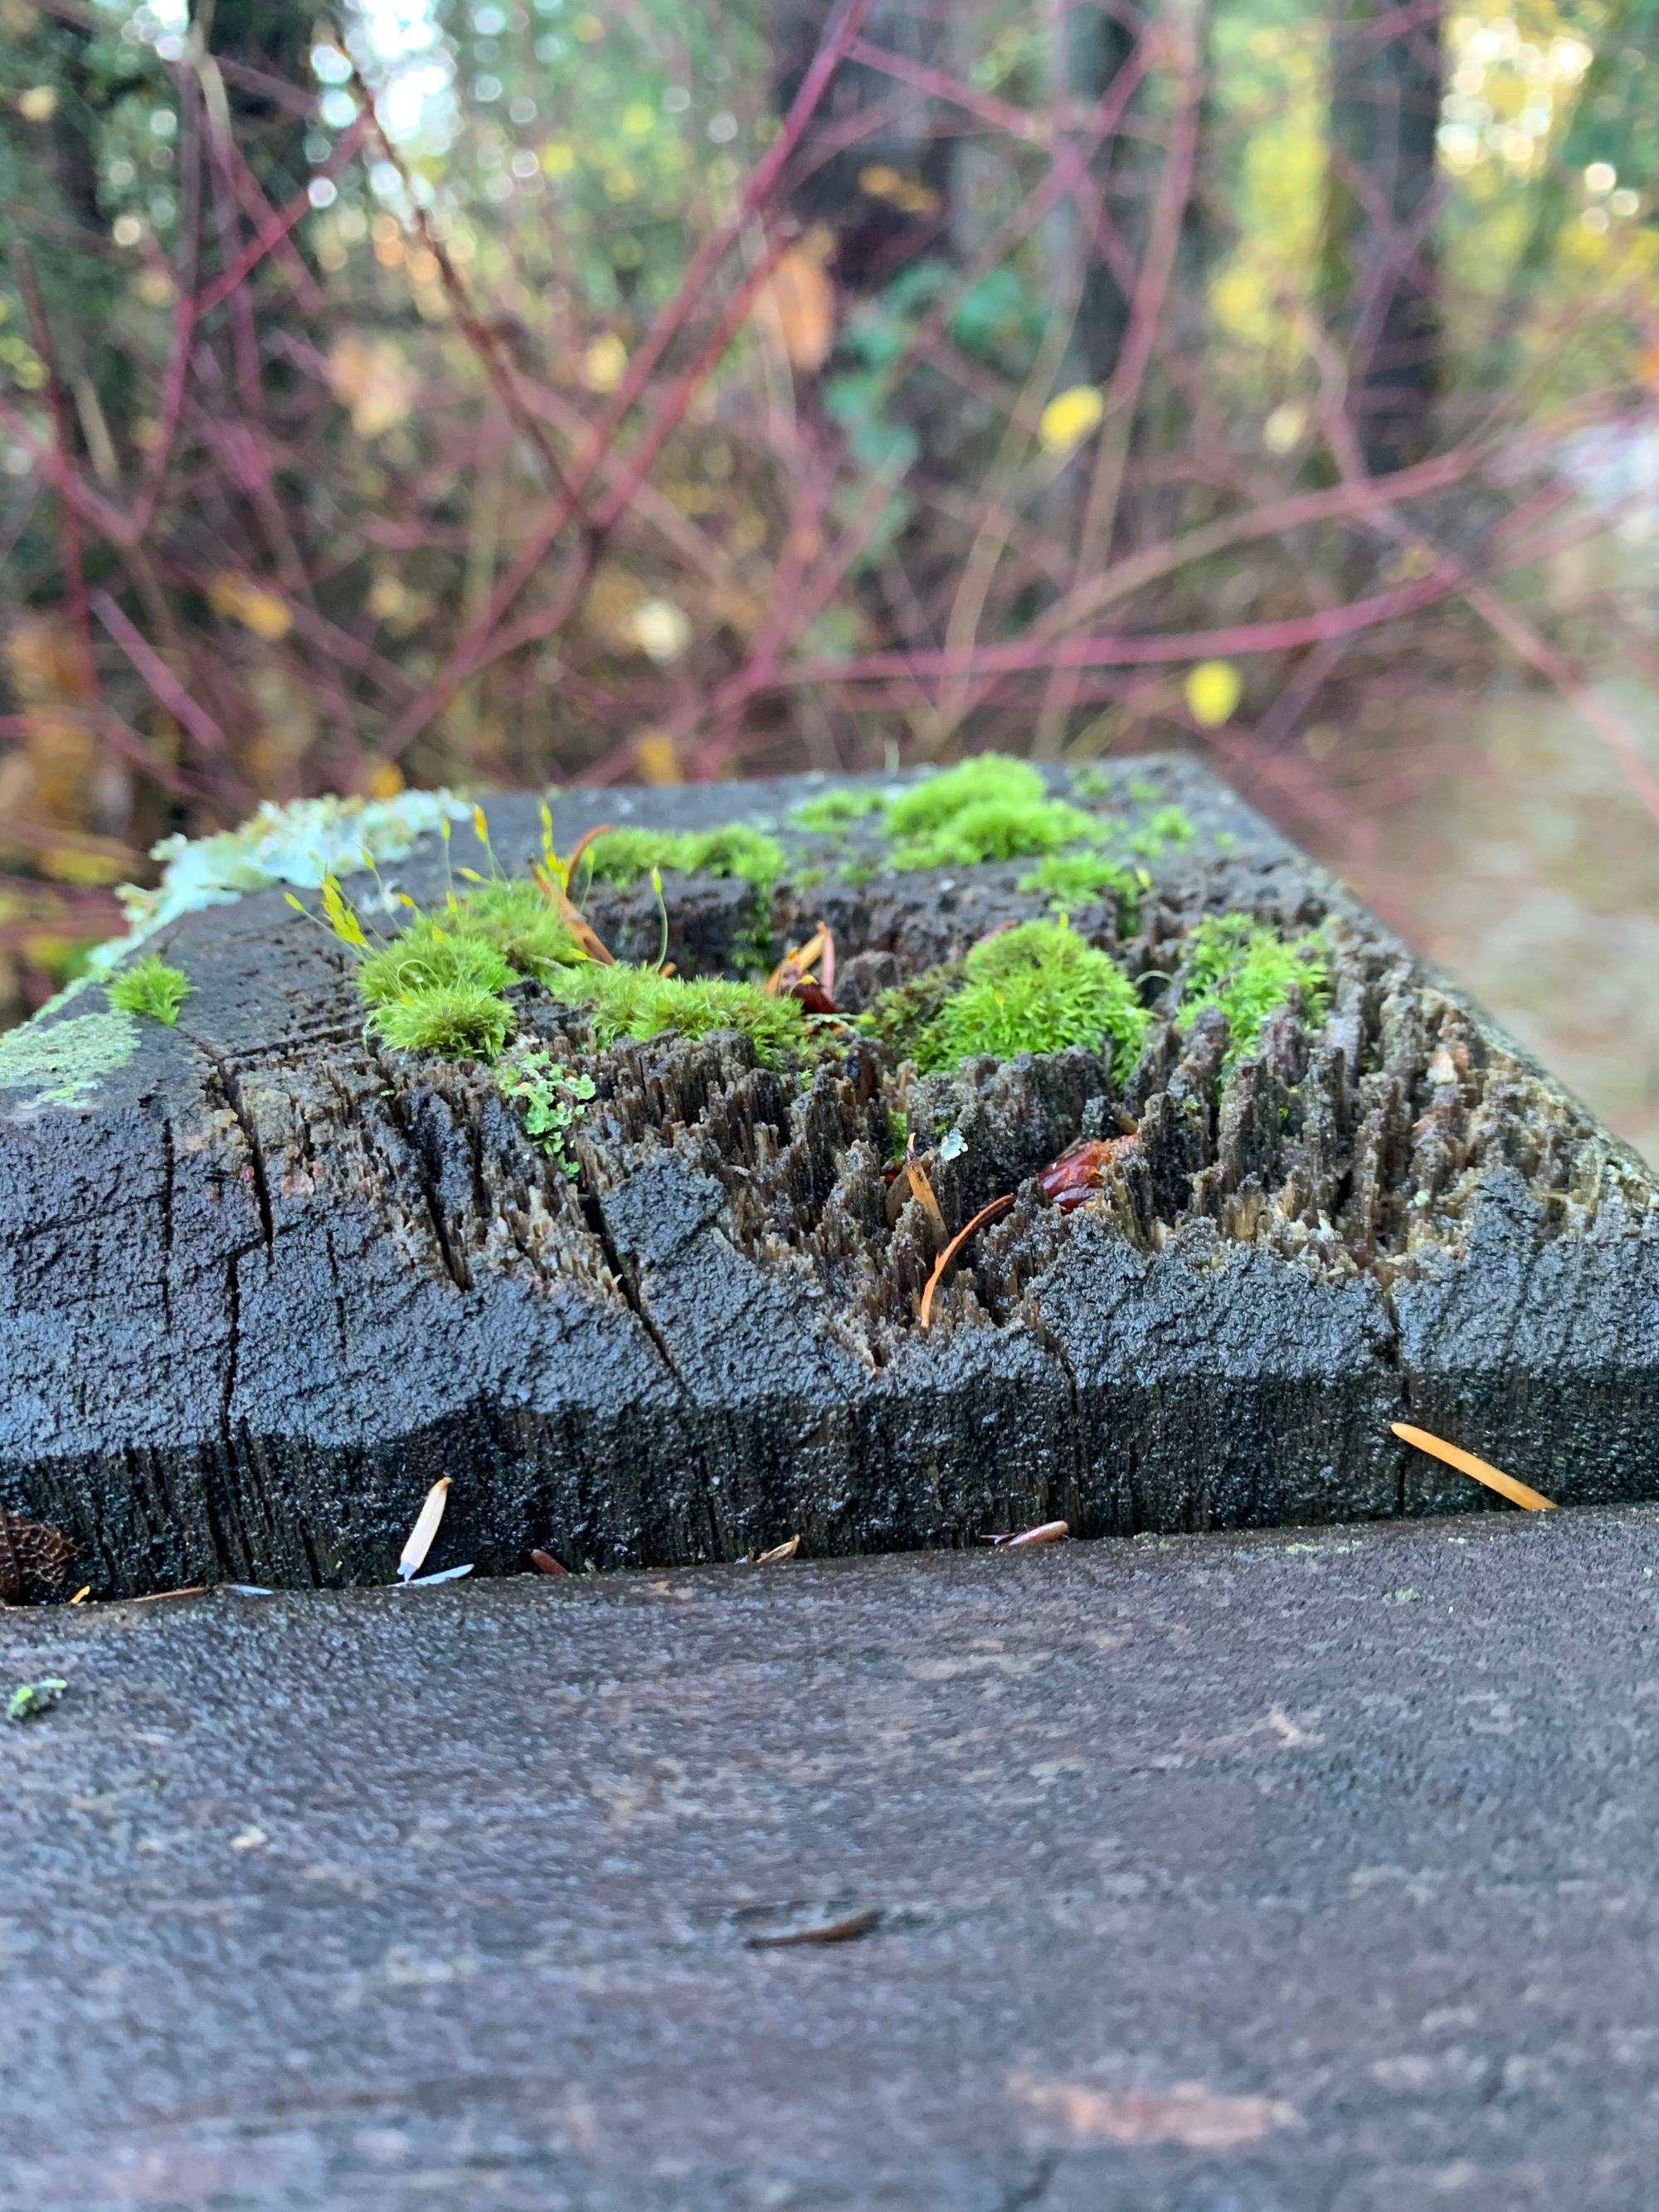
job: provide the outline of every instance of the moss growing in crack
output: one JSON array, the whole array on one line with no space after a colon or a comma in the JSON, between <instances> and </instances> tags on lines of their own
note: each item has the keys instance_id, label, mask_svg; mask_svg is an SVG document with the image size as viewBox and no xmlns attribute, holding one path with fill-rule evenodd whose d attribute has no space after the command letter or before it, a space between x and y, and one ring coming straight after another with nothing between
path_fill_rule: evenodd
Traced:
<instances>
[{"instance_id":1,"label":"moss growing in crack","mask_svg":"<svg viewBox=\"0 0 1659 2212\"><path fill-rule=\"evenodd\" d=\"M1322 1024L1328 1006L1330 975L1323 942L1318 931L1288 938L1246 914L1236 912L1205 919L1192 934L1190 963L1176 1018L1185 1026L1203 1006L1218 1006L1227 1018L1231 1042L1223 1072L1227 1073L1253 1048L1263 1023L1298 990L1309 1027Z\"/></svg>"},{"instance_id":2,"label":"moss growing in crack","mask_svg":"<svg viewBox=\"0 0 1659 2212\"><path fill-rule=\"evenodd\" d=\"M131 1013L117 1009L42 1024L38 1018L0 1036L0 1091L24 1091L31 1093L30 1105L80 1106L101 1077L115 1072L132 1058L139 1040L138 1021Z\"/></svg>"},{"instance_id":3,"label":"moss growing in crack","mask_svg":"<svg viewBox=\"0 0 1659 2212\"><path fill-rule=\"evenodd\" d=\"M919 1042L918 1064L926 1068L948 1068L981 1053L1006 1060L1022 1053L1049 1053L1078 1045L1106 1051L1119 1071L1137 1058L1151 1020L1128 977L1103 953L1061 921L1037 921L1000 933L975 946L963 962L963 986L948 999Z\"/></svg>"},{"instance_id":4,"label":"moss growing in crack","mask_svg":"<svg viewBox=\"0 0 1659 2212\"><path fill-rule=\"evenodd\" d=\"M642 1040L669 1032L696 1040L723 1030L748 1036L762 1065L775 1066L806 1050L811 1037L799 1000L769 995L757 984L718 979L690 980L663 975L653 968L590 962L550 979L549 988L566 1003L588 1009L597 1044L605 1048L623 1037Z\"/></svg>"},{"instance_id":5,"label":"moss growing in crack","mask_svg":"<svg viewBox=\"0 0 1659 2212\"><path fill-rule=\"evenodd\" d=\"M774 837L745 823L733 823L703 831L674 832L645 829L614 830L596 839L585 855L593 880L624 885L650 874L653 869L739 878L748 882L760 896L768 898L785 868L783 850Z\"/></svg>"},{"instance_id":6,"label":"moss growing in crack","mask_svg":"<svg viewBox=\"0 0 1659 2212\"><path fill-rule=\"evenodd\" d=\"M453 926L453 915L442 919L422 915L399 936L363 955L357 974L359 994L370 1007L390 1006L419 994L438 991L477 991L492 995L501 994L520 979L503 952L487 938Z\"/></svg>"},{"instance_id":7,"label":"moss growing in crack","mask_svg":"<svg viewBox=\"0 0 1659 2212\"><path fill-rule=\"evenodd\" d=\"M868 1033L908 1054L924 1072L948 1071L970 1057L987 1055L1006 1060L1024 1053L1050 1053L1077 1045L1104 1053L1120 1073L1138 1056L1152 1018L1140 1004L1133 985L1111 959L1062 921L1035 921L984 939L972 949L959 967L935 969L881 996L861 1024Z\"/></svg>"},{"instance_id":8,"label":"moss growing in crack","mask_svg":"<svg viewBox=\"0 0 1659 2212\"><path fill-rule=\"evenodd\" d=\"M397 1051L433 1053L447 1058L492 1060L501 1053L514 1029L513 1008L495 992L477 981L453 980L419 982L375 1005L368 1023L368 1030L385 1046Z\"/></svg>"},{"instance_id":9,"label":"moss growing in crack","mask_svg":"<svg viewBox=\"0 0 1659 2212\"><path fill-rule=\"evenodd\" d=\"M111 1006L128 1014L149 1018L168 1027L175 1027L185 999L193 988L182 971L163 962L158 956L149 955L116 974L106 986Z\"/></svg>"},{"instance_id":10,"label":"moss growing in crack","mask_svg":"<svg viewBox=\"0 0 1659 2212\"><path fill-rule=\"evenodd\" d=\"M519 976L541 981L555 968L568 964L581 957L576 938L533 880L498 878L462 896L445 925L492 946Z\"/></svg>"},{"instance_id":11,"label":"moss growing in crack","mask_svg":"<svg viewBox=\"0 0 1659 2212\"><path fill-rule=\"evenodd\" d=\"M1131 933L1138 925L1141 883L1130 867L1111 860L1098 851L1083 850L1048 854L1018 884L1021 892L1047 893L1054 904L1066 910L1089 902L1115 901L1120 933Z\"/></svg>"}]
</instances>

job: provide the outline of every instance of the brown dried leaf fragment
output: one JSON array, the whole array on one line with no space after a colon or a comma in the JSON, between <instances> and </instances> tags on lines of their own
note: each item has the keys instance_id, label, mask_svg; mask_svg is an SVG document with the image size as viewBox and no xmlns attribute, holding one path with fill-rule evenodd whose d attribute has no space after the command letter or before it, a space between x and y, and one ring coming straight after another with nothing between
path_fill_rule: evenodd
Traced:
<instances>
[{"instance_id":1,"label":"brown dried leaf fragment","mask_svg":"<svg viewBox=\"0 0 1659 2212\"><path fill-rule=\"evenodd\" d=\"M903 1170L910 1192L927 1215L938 1239L943 1244L949 1243L949 1235L939 1204L930 1181L915 1156L915 1138L913 1131L908 1139ZM926 1301L922 1325L926 1327Z\"/></svg>"},{"instance_id":2,"label":"brown dried leaf fragment","mask_svg":"<svg viewBox=\"0 0 1659 2212\"><path fill-rule=\"evenodd\" d=\"M532 1548L530 1553L531 1559L539 1572L547 1576L568 1576L568 1571L556 1557L544 1549Z\"/></svg>"},{"instance_id":3,"label":"brown dried leaf fragment","mask_svg":"<svg viewBox=\"0 0 1659 2212\"><path fill-rule=\"evenodd\" d=\"M801 1535L797 1532L786 1541L758 1555L755 1563L760 1565L777 1563L793 1558L799 1551L801 1541Z\"/></svg>"}]
</instances>

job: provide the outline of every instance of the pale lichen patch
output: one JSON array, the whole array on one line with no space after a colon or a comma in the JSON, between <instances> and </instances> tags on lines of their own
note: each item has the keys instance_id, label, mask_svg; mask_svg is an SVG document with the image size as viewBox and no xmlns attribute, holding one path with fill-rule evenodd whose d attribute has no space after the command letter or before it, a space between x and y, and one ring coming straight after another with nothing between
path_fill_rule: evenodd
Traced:
<instances>
[{"instance_id":1,"label":"pale lichen patch","mask_svg":"<svg viewBox=\"0 0 1659 2212\"><path fill-rule=\"evenodd\" d=\"M35 1021L0 1036L0 1090L32 1092L22 1111L49 1105L82 1108L100 1079L130 1061L139 1041L139 1022L133 1014L112 1009L43 1024Z\"/></svg>"}]
</instances>

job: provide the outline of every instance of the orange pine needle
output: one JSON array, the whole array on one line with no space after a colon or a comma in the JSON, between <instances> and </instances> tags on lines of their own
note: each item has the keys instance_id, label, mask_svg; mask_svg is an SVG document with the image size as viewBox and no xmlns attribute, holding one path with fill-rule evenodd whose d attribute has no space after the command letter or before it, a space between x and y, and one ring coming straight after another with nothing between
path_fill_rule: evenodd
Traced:
<instances>
[{"instance_id":1,"label":"orange pine needle","mask_svg":"<svg viewBox=\"0 0 1659 2212\"><path fill-rule=\"evenodd\" d=\"M920 1327L924 1331L929 1327L933 1295L948 1267L966 1243L981 1226L1012 1207L1014 1202L1012 1194L1006 1194L994 1200L980 1210L947 1244L936 1261L922 1295L920 1313Z\"/></svg>"},{"instance_id":2,"label":"orange pine needle","mask_svg":"<svg viewBox=\"0 0 1659 2212\"><path fill-rule=\"evenodd\" d=\"M581 857L591 845L602 836L614 833L614 825L604 823L591 828L580 837L573 849L564 871L567 885L574 881L578 864Z\"/></svg>"},{"instance_id":3,"label":"orange pine needle","mask_svg":"<svg viewBox=\"0 0 1659 2212\"><path fill-rule=\"evenodd\" d=\"M1438 1459L1509 1499L1516 1506L1530 1511L1557 1510L1555 1502L1474 1455L1417 1426L1397 1421L1390 1424L1392 1432L1407 1443Z\"/></svg>"}]
</instances>

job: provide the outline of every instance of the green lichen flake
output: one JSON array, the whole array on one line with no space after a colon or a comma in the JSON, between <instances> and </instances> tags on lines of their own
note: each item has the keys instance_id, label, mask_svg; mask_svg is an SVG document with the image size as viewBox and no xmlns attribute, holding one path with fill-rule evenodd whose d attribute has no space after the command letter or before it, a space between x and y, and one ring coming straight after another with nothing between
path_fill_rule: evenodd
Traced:
<instances>
[{"instance_id":1,"label":"green lichen flake","mask_svg":"<svg viewBox=\"0 0 1659 2212\"><path fill-rule=\"evenodd\" d=\"M100 1079L127 1064L137 1048L140 1034L138 1020L131 1012L114 1010L42 1024L38 1019L0 1036L0 1091L30 1091L29 1106L82 1107Z\"/></svg>"},{"instance_id":2,"label":"green lichen flake","mask_svg":"<svg viewBox=\"0 0 1659 2212\"><path fill-rule=\"evenodd\" d=\"M1185 1027L1205 1006L1218 1006L1226 1016L1231 1042L1224 1066L1229 1072L1254 1045L1264 1022L1298 991L1308 1026L1321 1026L1328 1006L1328 965L1322 937L1317 931L1288 938L1246 914L1236 912L1205 919L1193 934L1191 960L1176 1018Z\"/></svg>"}]
</instances>

